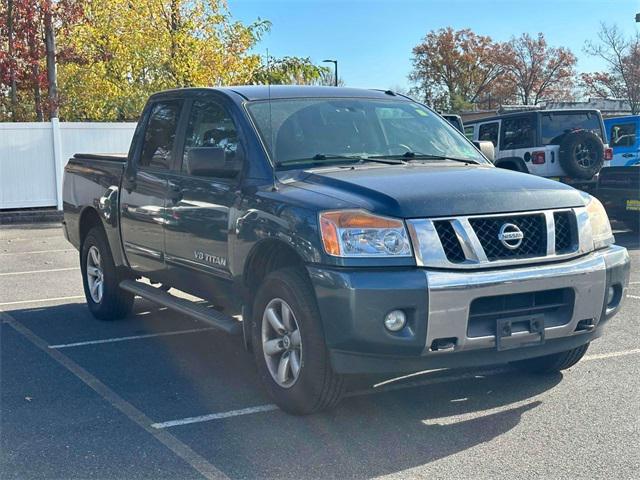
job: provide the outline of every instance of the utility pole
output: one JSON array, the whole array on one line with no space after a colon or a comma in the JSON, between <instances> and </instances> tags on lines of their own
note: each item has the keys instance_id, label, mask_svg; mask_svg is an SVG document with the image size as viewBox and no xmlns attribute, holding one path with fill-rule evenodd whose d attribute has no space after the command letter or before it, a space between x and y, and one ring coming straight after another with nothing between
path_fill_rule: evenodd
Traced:
<instances>
[{"instance_id":1,"label":"utility pole","mask_svg":"<svg viewBox=\"0 0 640 480\"><path fill-rule=\"evenodd\" d=\"M58 118L59 113L58 108L57 73L56 68L56 56L55 33L53 28L52 13L52 0L45 0L44 24L46 59L48 86L48 97L50 118Z\"/></svg>"},{"instance_id":2,"label":"utility pole","mask_svg":"<svg viewBox=\"0 0 640 480\"><path fill-rule=\"evenodd\" d=\"M338 61L336 60L327 59L322 61L324 62L322 63L333 63L334 65L334 86L338 87Z\"/></svg>"}]
</instances>

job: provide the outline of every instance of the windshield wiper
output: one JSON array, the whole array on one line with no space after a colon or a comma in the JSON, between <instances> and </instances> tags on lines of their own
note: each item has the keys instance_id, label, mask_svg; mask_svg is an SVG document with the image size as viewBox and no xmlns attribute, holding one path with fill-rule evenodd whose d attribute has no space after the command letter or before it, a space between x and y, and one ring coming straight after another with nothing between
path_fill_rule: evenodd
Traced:
<instances>
[{"instance_id":1,"label":"windshield wiper","mask_svg":"<svg viewBox=\"0 0 640 480\"><path fill-rule=\"evenodd\" d=\"M469 164L482 164L476 160L470 159L460 158L443 155L427 154L420 153L418 152L408 151L404 153L399 155L388 155L378 156L375 158L401 158L409 160L447 160L461 162Z\"/></svg>"},{"instance_id":2,"label":"windshield wiper","mask_svg":"<svg viewBox=\"0 0 640 480\"><path fill-rule=\"evenodd\" d=\"M323 154L319 153L310 158L292 159L282 161L277 164L281 166L297 164L302 164L321 165L329 163L361 163L370 162L388 164L392 164L392 165L405 163L405 160L397 160L381 158L374 158L365 156L355 155ZM327 162L327 160L343 160L340 162Z\"/></svg>"}]
</instances>

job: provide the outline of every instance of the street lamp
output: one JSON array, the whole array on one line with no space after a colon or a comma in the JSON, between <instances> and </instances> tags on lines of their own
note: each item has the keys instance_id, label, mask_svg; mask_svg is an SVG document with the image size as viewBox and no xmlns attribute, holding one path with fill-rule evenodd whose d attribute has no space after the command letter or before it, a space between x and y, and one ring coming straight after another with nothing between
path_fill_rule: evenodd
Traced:
<instances>
[{"instance_id":1,"label":"street lamp","mask_svg":"<svg viewBox=\"0 0 640 480\"><path fill-rule=\"evenodd\" d=\"M635 17L635 21L640 23L640 13L637 13Z\"/></svg>"},{"instance_id":2,"label":"street lamp","mask_svg":"<svg viewBox=\"0 0 640 480\"><path fill-rule=\"evenodd\" d=\"M334 86L338 87L338 61L336 60L327 59L322 61L324 62L322 63L333 63L334 65Z\"/></svg>"}]
</instances>

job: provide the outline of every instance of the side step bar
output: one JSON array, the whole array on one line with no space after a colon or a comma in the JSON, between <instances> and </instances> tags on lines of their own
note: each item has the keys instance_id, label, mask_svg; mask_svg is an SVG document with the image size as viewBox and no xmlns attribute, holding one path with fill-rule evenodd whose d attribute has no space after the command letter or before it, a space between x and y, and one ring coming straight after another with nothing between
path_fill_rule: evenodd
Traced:
<instances>
[{"instance_id":1,"label":"side step bar","mask_svg":"<svg viewBox=\"0 0 640 480\"><path fill-rule=\"evenodd\" d=\"M242 333L242 328L241 323L232 317L225 314L214 309L207 308L188 300L174 296L167 292L155 287L132 280L124 280L118 285L123 289L158 304L211 325L232 335L238 335Z\"/></svg>"}]
</instances>

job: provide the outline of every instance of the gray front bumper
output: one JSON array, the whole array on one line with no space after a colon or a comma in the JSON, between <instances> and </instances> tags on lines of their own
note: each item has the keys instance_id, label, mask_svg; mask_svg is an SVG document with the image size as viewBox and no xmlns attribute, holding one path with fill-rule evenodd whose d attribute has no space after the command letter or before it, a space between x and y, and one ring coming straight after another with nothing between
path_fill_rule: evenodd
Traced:
<instances>
[{"instance_id":1,"label":"gray front bumper","mask_svg":"<svg viewBox=\"0 0 640 480\"><path fill-rule=\"evenodd\" d=\"M619 310L626 292L629 274L629 257L625 248L612 246L571 260L541 265L480 271L458 271L415 268L371 269L340 269L309 266L308 270L314 287L334 368L341 373L399 372L419 369L501 363L563 351L587 343L601 334L603 324ZM570 322L545 329L545 344L537 346L516 348L508 351L497 351L495 336L471 337L467 336L470 305L475 298L546 290L570 287L575 292L574 303ZM409 327L397 335L384 330L383 321L385 313L400 307L408 313ZM612 309L605 306L606 293L610 285L621 285L621 300ZM449 350L431 351L434 339L456 338L455 347ZM512 343L526 343L529 332L514 332ZM592 320L594 329L576 331L576 325L582 320Z\"/></svg>"},{"instance_id":2,"label":"gray front bumper","mask_svg":"<svg viewBox=\"0 0 640 480\"><path fill-rule=\"evenodd\" d=\"M583 335L586 331L576 331L577 324L582 320L592 320L596 327L601 319L608 285L607 270L623 268L628 278L629 257L625 248L613 246L580 258L560 263L533 266L522 268L476 272L426 271L428 289L428 324L424 355L446 355L452 351L430 351L433 340L444 338L457 338L454 351L461 351L496 347L496 336L467 337L467 322L471 303L475 298L565 288L572 288L576 297L571 320L566 324L545 329L545 339L550 340L575 335ZM526 342L528 337L537 337L527 332L513 333L512 343ZM613 315L620 307L620 301L607 316ZM619 281L625 289L628 281L623 279Z\"/></svg>"}]
</instances>

